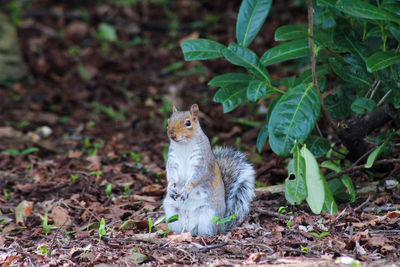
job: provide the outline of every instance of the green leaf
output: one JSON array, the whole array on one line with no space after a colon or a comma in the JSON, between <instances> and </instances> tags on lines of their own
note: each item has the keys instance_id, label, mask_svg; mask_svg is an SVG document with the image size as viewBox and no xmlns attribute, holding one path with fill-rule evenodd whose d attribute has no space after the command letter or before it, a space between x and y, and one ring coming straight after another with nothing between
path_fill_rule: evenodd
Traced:
<instances>
[{"instance_id":1,"label":"green leaf","mask_svg":"<svg viewBox=\"0 0 400 267\"><path fill-rule=\"evenodd\" d=\"M323 156L328 152L330 148L330 144L328 140L322 137L315 135L311 135L306 139L305 143L307 147L316 158L322 157Z\"/></svg>"},{"instance_id":2,"label":"green leaf","mask_svg":"<svg viewBox=\"0 0 400 267\"><path fill-rule=\"evenodd\" d=\"M325 197L323 206L322 211L326 212L332 215L334 213L338 212L337 204L336 203L332 193L325 179L321 174L323 182L324 187Z\"/></svg>"},{"instance_id":3,"label":"green leaf","mask_svg":"<svg viewBox=\"0 0 400 267\"><path fill-rule=\"evenodd\" d=\"M33 147L29 147L31 148L28 148L24 150L23 149L20 153L21 155L25 155L39 151L39 148Z\"/></svg>"},{"instance_id":4,"label":"green leaf","mask_svg":"<svg viewBox=\"0 0 400 267\"><path fill-rule=\"evenodd\" d=\"M100 23L98 27L97 38L100 40L108 41L112 42L113 41L117 41L117 34L115 29L114 26L111 25L106 23Z\"/></svg>"},{"instance_id":5,"label":"green leaf","mask_svg":"<svg viewBox=\"0 0 400 267\"><path fill-rule=\"evenodd\" d=\"M281 97L279 101L273 109L269 123L269 140L272 150L279 156L288 156L296 139L303 143L313 128L319 116L320 110L320 101L318 93L312 86L308 86L301 84Z\"/></svg>"},{"instance_id":6,"label":"green leaf","mask_svg":"<svg viewBox=\"0 0 400 267\"><path fill-rule=\"evenodd\" d=\"M257 145L258 152L261 153L261 151L268 137L268 124L264 124L260 130L259 134L258 135L256 143Z\"/></svg>"},{"instance_id":7,"label":"green leaf","mask_svg":"<svg viewBox=\"0 0 400 267\"><path fill-rule=\"evenodd\" d=\"M261 64L256 54L252 51L244 47L237 44L231 43L227 49L223 49L222 52L224 57L233 64L236 65L241 66L247 69L254 74L263 80L269 83L271 82L269 75L266 70Z\"/></svg>"},{"instance_id":8,"label":"green leaf","mask_svg":"<svg viewBox=\"0 0 400 267\"><path fill-rule=\"evenodd\" d=\"M243 0L239 10L237 22L236 27L236 37L239 44L246 47L253 41L263 24L268 14L273 0Z\"/></svg>"},{"instance_id":9,"label":"green leaf","mask_svg":"<svg viewBox=\"0 0 400 267\"><path fill-rule=\"evenodd\" d=\"M300 58L305 56L309 56L310 52L307 38L303 38L278 45L272 48L265 52L261 59L261 63L266 66L284 61L292 59Z\"/></svg>"},{"instance_id":10,"label":"green leaf","mask_svg":"<svg viewBox=\"0 0 400 267\"><path fill-rule=\"evenodd\" d=\"M351 105L351 107L352 111L358 114L365 114L373 111L376 107L376 103L371 99L363 97L362 97L355 99L355 100Z\"/></svg>"},{"instance_id":11,"label":"green leaf","mask_svg":"<svg viewBox=\"0 0 400 267\"><path fill-rule=\"evenodd\" d=\"M218 58L222 57L221 50L225 49L225 46L217 42L211 40L205 39L196 39L190 40L181 43L181 48L184 54L184 58L186 61L199 60Z\"/></svg>"},{"instance_id":12,"label":"green leaf","mask_svg":"<svg viewBox=\"0 0 400 267\"><path fill-rule=\"evenodd\" d=\"M346 193L349 194L351 199L350 200L351 203L355 202L356 198L356 191L352 180L349 176L345 174L346 175L342 175L341 180L341 181L344 185L346 188Z\"/></svg>"},{"instance_id":13,"label":"green leaf","mask_svg":"<svg viewBox=\"0 0 400 267\"><path fill-rule=\"evenodd\" d=\"M389 30L398 42L400 42L400 26L394 25L395 24L390 24L387 26Z\"/></svg>"},{"instance_id":14,"label":"green leaf","mask_svg":"<svg viewBox=\"0 0 400 267\"><path fill-rule=\"evenodd\" d=\"M329 113L335 118L345 118L351 114L350 106L351 104L344 96L340 96L337 94L330 94L325 97L323 101L324 101Z\"/></svg>"},{"instance_id":15,"label":"green leaf","mask_svg":"<svg viewBox=\"0 0 400 267\"><path fill-rule=\"evenodd\" d=\"M263 81L257 80L253 80L248 84L247 93L247 99L254 102L261 98L263 98L266 94L267 88L267 84Z\"/></svg>"},{"instance_id":16,"label":"green leaf","mask_svg":"<svg viewBox=\"0 0 400 267\"><path fill-rule=\"evenodd\" d=\"M316 160L312 153L304 146L303 146L301 150L301 154L305 161L305 173L307 189L307 195L306 200L313 213L318 214L320 213L322 209L325 202L325 191L324 178L322 177Z\"/></svg>"},{"instance_id":17,"label":"green leaf","mask_svg":"<svg viewBox=\"0 0 400 267\"><path fill-rule=\"evenodd\" d=\"M371 86L371 79L368 77L361 76L357 68L356 69L354 65L347 64L338 60L334 58L330 58L329 60L330 66L331 66L333 71L342 79L347 82L358 85L358 86L366 88L370 88Z\"/></svg>"},{"instance_id":18,"label":"green leaf","mask_svg":"<svg viewBox=\"0 0 400 267\"><path fill-rule=\"evenodd\" d=\"M397 54L393 51L387 51L385 52L379 51L370 56L366 61L367 69L371 72L383 69L391 65L400 63L400 55Z\"/></svg>"},{"instance_id":19,"label":"green leaf","mask_svg":"<svg viewBox=\"0 0 400 267\"><path fill-rule=\"evenodd\" d=\"M285 179L285 197L287 201L293 205L299 204L306 199L307 195L306 178L305 161L302 155L301 155L299 147L296 141L292 151L293 155L293 159L289 162L288 171L289 177ZM290 179L291 174L295 176L295 179Z\"/></svg>"},{"instance_id":20,"label":"green leaf","mask_svg":"<svg viewBox=\"0 0 400 267\"><path fill-rule=\"evenodd\" d=\"M338 165L331 161L324 161L321 163L321 167L326 168L332 170L336 172L340 172L342 170Z\"/></svg>"},{"instance_id":21,"label":"green leaf","mask_svg":"<svg viewBox=\"0 0 400 267\"><path fill-rule=\"evenodd\" d=\"M371 168L378 157L382 152L384 148L388 143L392 137L393 136L393 132L388 138L372 152L370 154L368 157L367 162L364 166L366 168Z\"/></svg>"},{"instance_id":22,"label":"green leaf","mask_svg":"<svg viewBox=\"0 0 400 267\"><path fill-rule=\"evenodd\" d=\"M246 97L247 85L239 84L230 84L226 86L219 89L216 93L214 97L214 102L218 102L223 104L223 109L225 113L232 111L246 100Z\"/></svg>"},{"instance_id":23,"label":"green leaf","mask_svg":"<svg viewBox=\"0 0 400 267\"><path fill-rule=\"evenodd\" d=\"M370 53L369 49L367 48L365 44L361 42L361 38L356 30L352 29L350 24L344 24L335 28L333 32L333 40L335 45L345 51L351 52L361 58L364 62L367 58Z\"/></svg>"},{"instance_id":24,"label":"green leaf","mask_svg":"<svg viewBox=\"0 0 400 267\"><path fill-rule=\"evenodd\" d=\"M336 7L336 4L337 0L317 0L317 5L320 6Z\"/></svg>"},{"instance_id":25,"label":"green leaf","mask_svg":"<svg viewBox=\"0 0 400 267\"><path fill-rule=\"evenodd\" d=\"M225 74L219 75L210 80L208 84L208 85L213 86L223 87L229 84L241 83L247 85L252 79L252 78L249 74L243 73L229 73Z\"/></svg>"},{"instance_id":26,"label":"green leaf","mask_svg":"<svg viewBox=\"0 0 400 267\"><path fill-rule=\"evenodd\" d=\"M174 214L174 215L167 219L166 222L166 223L170 223L178 220L179 219L179 215L178 214Z\"/></svg>"},{"instance_id":27,"label":"green leaf","mask_svg":"<svg viewBox=\"0 0 400 267\"><path fill-rule=\"evenodd\" d=\"M345 13L349 14L350 16L367 19L375 20L379 20L399 22L400 20L395 17L389 13L373 5L361 0L338 0L336 4L336 8Z\"/></svg>"},{"instance_id":28,"label":"green leaf","mask_svg":"<svg viewBox=\"0 0 400 267\"><path fill-rule=\"evenodd\" d=\"M303 38L307 38L307 25L301 24L303 25L284 25L278 28L275 32L275 41L283 41L299 39Z\"/></svg>"}]
</instances>

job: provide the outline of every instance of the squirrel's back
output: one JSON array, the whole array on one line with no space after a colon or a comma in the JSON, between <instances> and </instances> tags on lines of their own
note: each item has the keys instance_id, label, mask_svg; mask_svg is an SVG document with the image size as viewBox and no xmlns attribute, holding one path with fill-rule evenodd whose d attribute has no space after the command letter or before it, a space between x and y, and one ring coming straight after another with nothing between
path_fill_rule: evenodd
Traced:
<instances>
[{"instance_id":1,"label":"squirrel's back","mask_svg":"<svg viewBox=\"0 0 400 267\"><path fill-rule=\"evenodd\" d=\"M215 156L221 171L222 176L225 186L225 191L226 207L225 218L235 214L239 217L226 225L226 229L241 223L249 212L251 202L254 197L255 177L255 171L251 164L248 163L246 157L242 152L229 148L221 148L217 147L214 151Z\"/></svg>"}]
</instances>

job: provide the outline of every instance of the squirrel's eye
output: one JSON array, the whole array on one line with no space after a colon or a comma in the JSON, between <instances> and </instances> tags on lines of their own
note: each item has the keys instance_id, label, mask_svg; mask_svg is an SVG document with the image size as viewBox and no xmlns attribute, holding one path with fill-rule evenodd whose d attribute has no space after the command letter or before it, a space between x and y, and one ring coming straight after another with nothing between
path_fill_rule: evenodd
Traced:
<instances>
[{"instance_id":1,"label":"squirrel's eye","mask_svg":"<svg viewBox=\"0 0 400 267\"><path fill-rule=\"evenodd\" d=\"M185 123L185 124L186 127L190 127L191 125L191 124L190 120L186 120Z\"/></svg>"}]
</instances>

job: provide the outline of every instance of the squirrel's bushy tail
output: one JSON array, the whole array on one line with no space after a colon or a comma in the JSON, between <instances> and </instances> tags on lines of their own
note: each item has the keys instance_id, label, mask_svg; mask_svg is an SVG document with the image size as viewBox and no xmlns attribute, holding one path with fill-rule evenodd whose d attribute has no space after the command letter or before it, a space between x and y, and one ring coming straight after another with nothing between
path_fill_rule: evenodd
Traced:
<instances>
[{"instance_id":1,"label":"squirrel's bushy tail","mask_svg":"<svg viewBox=\"0 0 400 267\"><path fill-rule=\"evenodd\" d=\"M213 150L220 168L225 187L226 208L225 217L235 214L238 216L235 220L224 225L224 229L227 229L233 226L241 223L249 212L251 203L254 197L255 177L255 172L253 166L247 162L246 156L242 153L231 148L217 148Z\"/></svg>"}]
</instances>

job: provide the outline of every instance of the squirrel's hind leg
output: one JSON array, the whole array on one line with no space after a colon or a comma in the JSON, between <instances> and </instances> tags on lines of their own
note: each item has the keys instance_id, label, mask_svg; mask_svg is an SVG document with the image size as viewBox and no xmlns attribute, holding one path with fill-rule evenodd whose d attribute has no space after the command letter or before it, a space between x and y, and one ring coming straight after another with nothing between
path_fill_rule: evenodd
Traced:
<instances>
[{"instance_id":1,"label":"squirrel's hind leg","mask_svg":"<svg viewBox=\"0 0 400 267\"><path fill-rule=\"evenodd\" d=\"M215 209L209 206L203 206L194 210L194 211L191 217L191 221L189 223L192 227L191 229L196 228L192 225L197 225L197 233L191 233L193 234L197 234L201 236L202 236L206 235L211 236L215 235L216 231L216 223L212 223L211 220L216 216L220 216L216 211Z\"/></svg>"},{"instance_id":2,"label":"squirrel's hind leg","mask_svg":"<svg viewBox=\"0 0 400 267\"><path fill-rule=\"evenodd\" d=\"M180 234L183 230L184 226L185 218L183 218L179 208L174 205L173 205L175 201L170 198L168 195L163 201L163 205L165 213L166 220L168 220L168 219L176 214L178 214L178 220L173 222L168 223L168 227L169 229L174 231L176 234Z\"/></svg>"}]
</instances>

